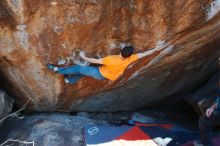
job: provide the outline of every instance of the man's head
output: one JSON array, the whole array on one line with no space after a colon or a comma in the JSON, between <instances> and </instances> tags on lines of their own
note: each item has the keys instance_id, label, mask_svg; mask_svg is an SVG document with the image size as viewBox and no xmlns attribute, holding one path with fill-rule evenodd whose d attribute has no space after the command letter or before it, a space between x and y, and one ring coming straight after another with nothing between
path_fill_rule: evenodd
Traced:
<instances>
[{"instance_id":1,"label":"man's head","mask_svg":"<svg viewBox=\"0 0 220 146\"><path fill-rule=\"evenodd\" d=\"M124 47L121 51L121 56L124 58L130 57L133 53L134 49L134 47L132 46L128 46Z\"/></svg>"}]
</instances>

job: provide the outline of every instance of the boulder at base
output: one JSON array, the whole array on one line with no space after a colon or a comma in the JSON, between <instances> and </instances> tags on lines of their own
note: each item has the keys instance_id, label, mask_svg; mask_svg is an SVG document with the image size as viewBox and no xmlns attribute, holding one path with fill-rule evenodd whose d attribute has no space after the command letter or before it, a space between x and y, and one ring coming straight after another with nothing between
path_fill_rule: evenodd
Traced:
<instances>
[{"instance_id":1,"label":"boulder at base","mask_svg":"<svg viewBox=\"0 0 220 146\"><path fill-rule=\"evenodd\" d=\"M108 124L105 122L100 122L82 117L66 115L67 114L39 114L41 115L30 116L26 116L22 119L11 118L7 119L3 125L0 130L0 144L5 143L14 145L18 144L31 143L27 146L32 146L31 142L36 146L83 146L83 141L84 139L82 134L82 130L85 125L104 124Z\"/></svg>"},{"instance_id":2,"label":"boulder at base","mask_svg":"<svg viewBox=\"0 0 220 146\"><path fill-rule=\"evenodd\" d=\"M13 99L2 90L0 90L0 125L3 121L3 120L8 114L12 109L14 101Z\"/></svg>"}]
</instances>

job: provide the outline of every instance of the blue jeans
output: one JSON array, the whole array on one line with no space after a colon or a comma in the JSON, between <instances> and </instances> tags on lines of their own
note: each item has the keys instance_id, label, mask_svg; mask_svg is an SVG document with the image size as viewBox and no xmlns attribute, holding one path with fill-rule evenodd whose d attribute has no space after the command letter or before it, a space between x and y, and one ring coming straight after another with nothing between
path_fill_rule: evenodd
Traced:
<instances>
[{"instance_id":1,"label":"blue jeans","mask_svg":"<svg viewBox=\"0 0 220 146\"><path fill-rule=\"evenodd\" d=\"M58 67L58 69L57 73L67 75L69 76L67 78L71 84L73 84L78 81L78 80L84 76L88 76L94 78L98 80L103 80L105 79L101 74L98 67L88 66L72 65L74 66L64 67Z\"/></svg>"}]
</instances>

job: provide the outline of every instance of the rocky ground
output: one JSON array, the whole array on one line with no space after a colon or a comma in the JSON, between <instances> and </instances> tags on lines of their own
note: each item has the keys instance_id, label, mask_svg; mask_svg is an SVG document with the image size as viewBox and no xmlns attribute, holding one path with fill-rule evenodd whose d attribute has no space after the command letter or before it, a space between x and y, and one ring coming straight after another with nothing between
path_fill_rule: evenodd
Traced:
<instances>
[{"instance_id":1,"label":"rocky ground","mask_svg":"<svg viewBox=\"0 0 220 146\"><path fill-rule=\"evenodd\" d=\"M5 121L3 125L0 130L1 132L0 138L1 143L11 138L12 139L21 141L32 142L37 146L65 146L63 145L70 146L83 146L83 137L82 133L83 131L83 127L86 125L103 124L107 124L106 122L98 121L97 121L83 117L76 116L72 116L67 114L37 114L39 115L30 116L26 116L22 119L11 118ZM16 142L9 141L7 144L14 143Z\"/></svg>"},{"instance_id":2,"label":"rocky ground","mask_svg":"<svg viewBox=\"0 0 220 146\"><path fill-rule=\"evenodd\" d=\"M115 113L107 112L99 112L91 113L87 112L69 113L35 113L22 110L15 115L13 113L9 114L12 115L6 119L0 127L0 142L1 146L10 145L15 146L25 144L29 146L35 145L36 146L51 146L49 145L58 146L68 145L75 146L84 146L84 138L83 131L85 126L92 125L114 125L116 126L127 125L129 120L134 120L145 123L175 124L187 130L192 131L197 131L197 119L198 117L196 113L192 114L192 110L185 101L182 106L175 110L171 109L149 108L135 111L125 112L113 112ZM20 109L15 110L14 113Z\"/></svg>"},{"instance_id":3,"label":"rocky ground","mask_svg":"<svg viewBox=\"0 0 220 146\"><path fill-rule=\"evenodd\" d=\"M15 117L7 119L0 128L0 143L6 142L8 144L15 144L19 143L18 141L11 141L5 142L10 139L19 140L21 144L27 142L31 146L34 141L35 146L61 146L65 145L72 146L84 146L83 127L90 125L119 125L124 124L129 121L127 120L132 118L134 112L104 113L87 113L83 112L72 115L64 113L39 114L29 115L19 115L24 117L20 119ZM177 113L170 111L151 109L146 110L136 111L136 114L141 114L142 117L139 118L139 120L149 123L166 123L180 125L184 128L193 130L192 129L193 126L195 131L196 119L195 115L189 115L188 111L182 115L178 115ZM183 124L183 121L187 119L188 122ZM187 117L184 115L188 115ZM138 120L138 118L134 119Z\"/></svg>"}]
</instances>

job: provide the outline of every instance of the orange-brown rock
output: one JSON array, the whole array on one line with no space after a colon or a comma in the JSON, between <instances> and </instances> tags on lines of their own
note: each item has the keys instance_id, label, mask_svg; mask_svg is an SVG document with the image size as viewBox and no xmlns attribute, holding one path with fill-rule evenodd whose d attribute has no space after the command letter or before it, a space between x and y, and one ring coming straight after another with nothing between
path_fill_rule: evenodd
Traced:
<instances>
[{"instance_id":1,"label":"orange-brown rock","mask_svg":"<svg viewBox=\"0 0 220 146\"><path fill-rule=\"evenodd\" d=\"M217 67L215 63L219 54L220 40L220 16L218 12L212 19L207 20L207 11L204 9L210 6L210 0L186 0L182 1L170 0L64 0L0 0L0 75L2 83L6 87L16 96L16 103L22 106L28 99L31 103L28 106L29 110L40 111L53 111L57 110L74 111L110 111L129 110L152 105L164 100L169 102L169 97L184 93L190 91L206 80L209 75L216 71ZM45 65L49 62L56 63L61 59L68 58L75 50L79 49L85 51L88 56L97 57L102 57L119 52L119 46L126 44L131 44L135 46L136 52L140 52L156 46L158 42L164 42L168 42L173 46L172 50L164 50L153 54L140 60L129 66L125 73L116 82L108 81L98 81L88 77L84 77L76 85L69 85L64 83L62 75L54 74L47 70ZM76 64L78 60L74 60Z\"/></svg>"}]
</instances>

